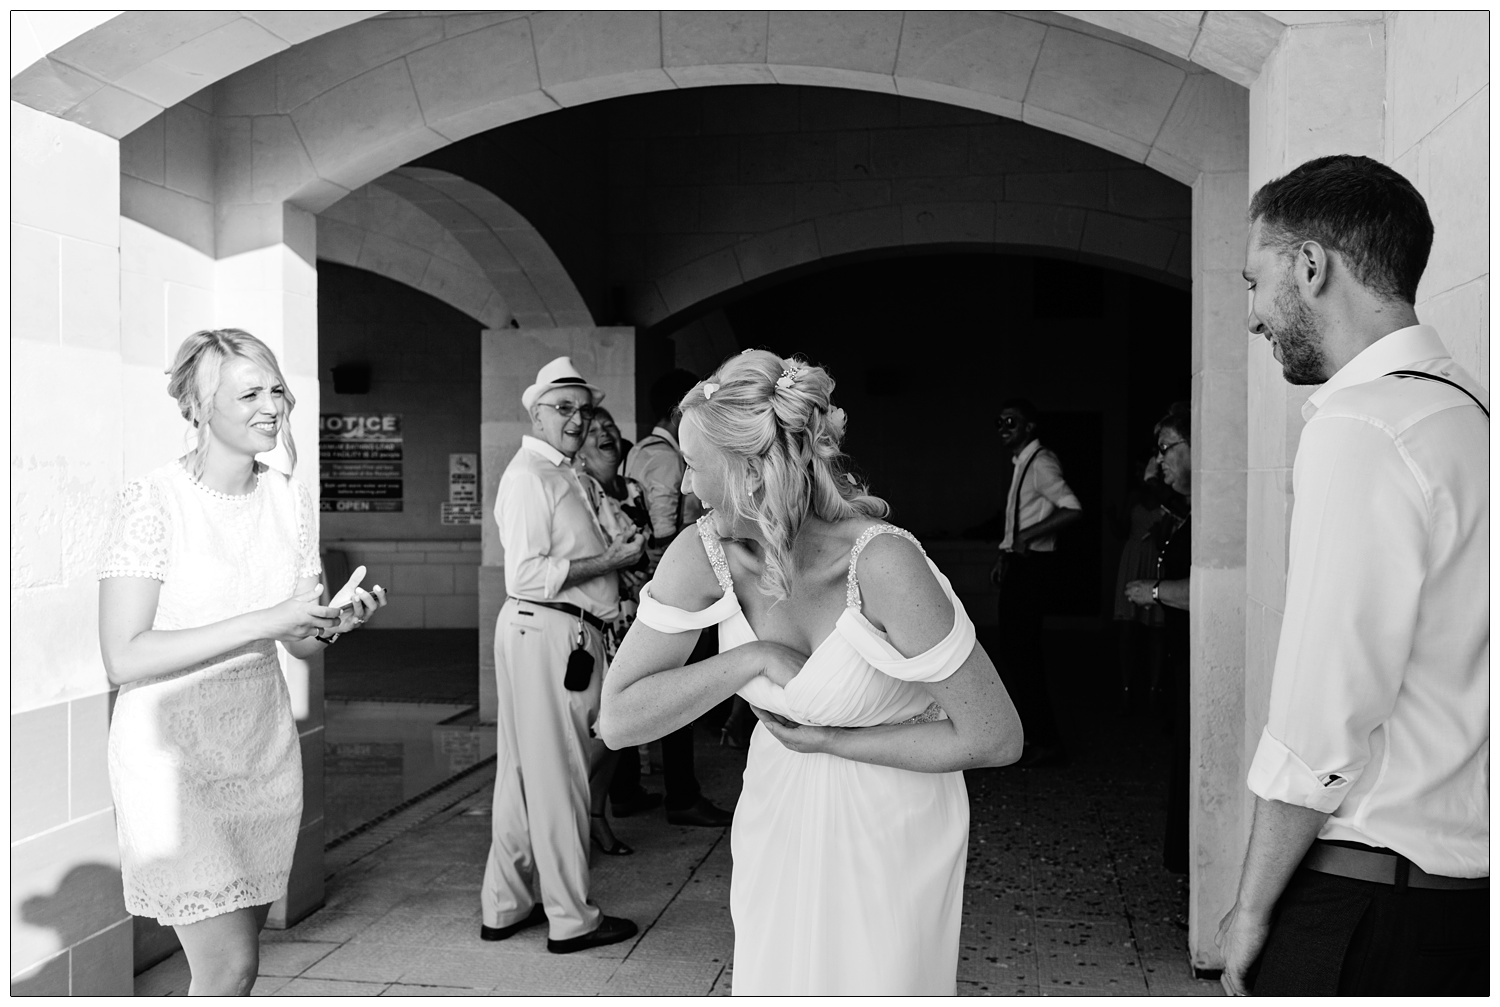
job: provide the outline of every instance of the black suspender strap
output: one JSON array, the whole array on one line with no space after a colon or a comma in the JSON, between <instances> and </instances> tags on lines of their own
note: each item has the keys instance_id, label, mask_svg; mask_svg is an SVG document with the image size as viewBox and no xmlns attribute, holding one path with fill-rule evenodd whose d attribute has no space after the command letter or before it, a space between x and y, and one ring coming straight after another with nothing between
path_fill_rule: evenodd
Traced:
<instances>
[{"instance_id":1,"label":"black suspender strap","mask_svg":"<svg viewBox=\"0 0 1500 1007\"><path fill-rule=\"evenodd\" d=\"M1489 411L1475 395L1458 383L1439 375L1413 370L1396 370L1389 373L1385 376L1394 376L1409 377L1440 382L1448 385L1462 392L1475 402L1488 419Z\"/></svg>"},{"instance_id":2,"label":"black suspender strap","mask_svg":"<svg viewBox=\"0 0 1500 1007\"><path fill-rule=\"evenodd\" d=\"M1036 451L1029 457L1016 476L1014 483L1015 491L1015 507L1012 517L1012 523L1010 539L1014 551L1020 527L1020 513L1022 506L1020 495L1024 479L1032 463L1043 448L1039 445Z\"/></svg>"}]
</instances>

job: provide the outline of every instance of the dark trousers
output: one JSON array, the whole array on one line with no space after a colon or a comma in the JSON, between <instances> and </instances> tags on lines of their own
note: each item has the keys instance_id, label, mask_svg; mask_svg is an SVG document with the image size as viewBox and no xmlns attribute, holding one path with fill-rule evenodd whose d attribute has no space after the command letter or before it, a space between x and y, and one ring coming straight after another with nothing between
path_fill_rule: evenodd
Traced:
<instances>
[{"instance_id":1,"label":"dark trousers","mask_svg":"<svg viewBox=\"0 0 1500 1007\"><path fill-rule=\"evenodd\" d=\"M1020 715L1026 742L1048 747L1061 745L1047 684L1042 636L1042 620L1054 594L1053 556L1037 553L1008 557L1006 574L1001 584L998 611L1001 640L996 662L1003 682Z\"/></svg>"},{"instance_id":2,"label":"dark trousers","mask_svg":"<svg viewBox=\"0 0 1500 1007\"><path fill-rule=\"evenodd\" d=\"M661 738L665 809L673 811L685 810L695 805L701 797L701 789L695 774L693 743L693 725L691 723ZM611 800L631 801L640 791L641 767L637 748L622 750L609 790ZM701 632L698 642L686 663L690 665L718 653L716 626Z\"/></svg>"},{"instance_id":3,"label":"dark trousers","mask_svg":"<svg viewBox=\"0 0 1500 1007\"><path fill-rule=\"evenodd\" d=\"M1449 891L1407 888L1359 880L1298 868L1277 905L1268 941L1258 963L1252 989L1256 996L1377 995L1488 995L1489 889Z\"/></svg>"},{"instance_id":4,"label":"dark trousers","mask_svg":"<svg viewBox=\"0 0 1500 1007\"><path fill-rule=\"evenodd\" d=\"M693 740L693 725L690 724L661 738L664 785L665 790L664 805L668 810L683 810L691 807L699 800L701 793L694 769ZM610 787L611 800L632 800L640 789L641 766L637 748L622 750Z\"/></svg>"}]
</instances>

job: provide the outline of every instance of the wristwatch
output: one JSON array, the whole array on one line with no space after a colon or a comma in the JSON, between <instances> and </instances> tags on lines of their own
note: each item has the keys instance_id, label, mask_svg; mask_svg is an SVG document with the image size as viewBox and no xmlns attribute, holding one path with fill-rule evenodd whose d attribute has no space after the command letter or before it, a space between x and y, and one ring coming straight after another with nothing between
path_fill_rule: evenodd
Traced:
<instances>
[{"instance_id":1,"label":"wristwatch","mask_svg":"<svg viewBox=\"0 0 1500 1007\"><path fill-rule=\"evenodd\" d=\"M1151 596L1153 602L1159 604L1160 600L1159 595L1160 581L1158 580L1153 585Z\"/></svg>"},{"instance_id":2,"label":"wristwatch","mask_svg":"<svg viewBox=\"0 0 1500 1007\"><path fill-rule=\"evenodd\" d=\"M342 634L337 631L325 636L322 632L315 635L316 640L330 646L336 642L340 638Z\"/></svg>"}]
</instances>

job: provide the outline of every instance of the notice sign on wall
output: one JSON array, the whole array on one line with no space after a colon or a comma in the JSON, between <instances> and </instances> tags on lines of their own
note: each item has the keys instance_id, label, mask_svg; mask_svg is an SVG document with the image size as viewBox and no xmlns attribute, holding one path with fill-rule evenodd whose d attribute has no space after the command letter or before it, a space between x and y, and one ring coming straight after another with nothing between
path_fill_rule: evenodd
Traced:
<instances>
[{"instance_id":1,"label":"notice sign on wall","mask_svg":"<svg viewBox=\"0 0 1500 1007\"><path fill-rule=\"evenodd\" d=\"M442 525L476 525L481 523L478 478L478 455L473 453L451 453L449 457L449 500L440 505L440 520Z\"/></svg>"},{"instance_id":2,"label":"notice sign on wall","mask_svg":"<svg viewBox=\"0 0 1500 1007\"><path fill-rule=\"evenodd\" d=\"M403 486L403 451L401 415L393 413L329 413L320 415L321 510L335 512L402 512Z\"/></svg>"}]
</instances>

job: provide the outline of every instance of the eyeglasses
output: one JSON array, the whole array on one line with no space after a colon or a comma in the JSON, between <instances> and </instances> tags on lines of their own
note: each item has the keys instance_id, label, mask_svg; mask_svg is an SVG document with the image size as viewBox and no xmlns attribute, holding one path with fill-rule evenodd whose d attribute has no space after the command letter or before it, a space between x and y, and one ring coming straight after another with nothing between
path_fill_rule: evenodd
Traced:
<instances>
[{"instance_id":1,"label":"eyeglasses","mask_svg":"<svg viewBox=\"0 0 1500 1007\"><path fill-rule=\"evenodd\" d=\"M1018 426L1025 422L1024 418L1013 415L1002 415L997 420L997 427L1003 429Z\"/></svg>"},{"instance_id":2,"label":"eyeglasses","mask_svg":"<svg viewBox=\"0 0 1500 1007\"><path fill-rule=\"evenodd\" d=\"M1184 439L1171 442L1157 444L1157 456L1163 456L1167 453L1174 447L1178 445L1187 443Z\"/></svg>"},{"instance_id":3,"label":"eyeglasses","mask_svg":"<svg viewBox=\"0 0 1500 1007\"><path fill-rule=\"evenodd\" d=\"M545 402L537 403L538 405L553 409L562 421L566 422L572 418L575 414L581 417L584 422L591 422L597 413L596 409L591 406L576 406L573 402L566 402L556 403Z\"/></svg>"}]
</instances>

